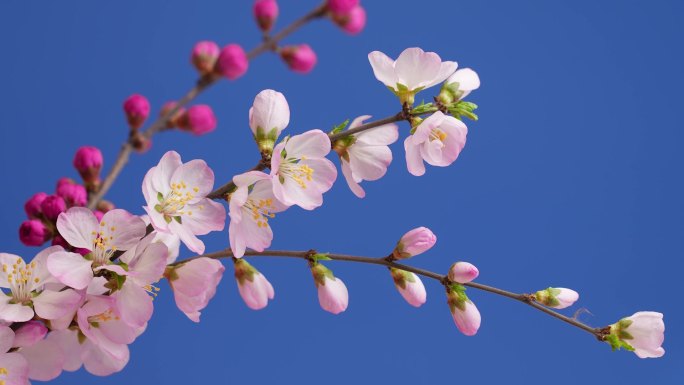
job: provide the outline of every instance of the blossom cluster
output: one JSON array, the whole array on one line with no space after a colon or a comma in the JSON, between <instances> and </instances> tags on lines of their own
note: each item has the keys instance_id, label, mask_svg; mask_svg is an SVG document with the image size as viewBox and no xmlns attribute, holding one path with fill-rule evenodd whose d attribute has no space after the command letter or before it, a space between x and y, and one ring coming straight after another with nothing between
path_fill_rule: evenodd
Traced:
<instances>
[{"instance_id":1,"label":"blossom cluster","mask_svg":"<svg viewBox=\"0 0 684 385\"><path fill-rule=\"evenodd\" d=\"M376 78L398 97L402 112L393 123L367 125L370 116L362 115L326 131L316 129L280 138L290 124L291 112L285 95L269 88L258 93L248 113L248 124L261 159L258 168L234 176L226 189L214 190L215 174L205 161L197 159L184 162L177 151L167 151L142 180L143 211L139 216L101 200L95 209L88 208L88 199L102 187L103 154L96 147L81 147L72 162L82 179L82 185L66 177L59 180L55 194L37 193L24 204L28 219L20 226L20 239L25 245L40 246L52 242L29 262L14 254L0 253L0 329L0 385L25 384L30 380L48 380L83 367L92 374L103 376L123 370L130 358L129 347L146 329L154 311L154 298L159 294L158 281L167 279L177 306L191 321L200 322L201 312L214 296L226 269L219 260L205 255L204 235L229 229L224 241L229 244L238 291L249 309L264 309L276 294L269 280L243 257L266 251L275 238L270 221L293 206L312 211L323 204L323 197L337 181L338 168L328 157L338 157L342 174L352 193L361 199L367 194L361 183L382 179L393 159L392 145L400 139L399 121L404 120L411 126L403 138L407 171L416 177L426 174L426 164L443 168L456 162L465 145L468 129L462 118L476 119L474 104L463 100L481 85L477 72L419 48L407 48L394 60L378 50L367 55ZM427 301L427 291L420 277L421 271L398 263L425 253L435 245L438 237L427 227L417 227L401 237L384 261L399 294L410 306L419 307ZM663 356L664 325L661 313L639 312L602 330L600 336L614 348L632 350L640 357ZM457 261L440 280L446 289L446 301L458 330L468 336L476 335L481 325L481 313L465 291L479 275L479 269L470 262ZM201 41L192 49L191 60L203 80L222 76L234 81L248 70L248 56L240 46L232 43L221 48L211 41ZM345 311L350 301L346 284L322 263L332 258L325 254L312 253L306 255L321 308L335 315ZM169 101L160 109L165 129L177 128L200 136L214 130L218 124L211 107L204 105L185 107ZM132 148L142 152L150 147L150 134L140 131L152 111L148 99L136 93L123 102ZM349 34L359 33L366 23L365 11L358 0L328 0L322 12ZM572 289L550 287L527 296L526 300L549 308L562 309L574 304L580 295ZM306 44L281 48L278 53L295 72L309 72L316 63L315 54ZM267 35L278 17L278 4L273 0L257 0L254 5L255 20ZM416 94L440 84L435 103L415 105ZM178 261L181 243L197 256Z\"/></svg>"}]
</instances>

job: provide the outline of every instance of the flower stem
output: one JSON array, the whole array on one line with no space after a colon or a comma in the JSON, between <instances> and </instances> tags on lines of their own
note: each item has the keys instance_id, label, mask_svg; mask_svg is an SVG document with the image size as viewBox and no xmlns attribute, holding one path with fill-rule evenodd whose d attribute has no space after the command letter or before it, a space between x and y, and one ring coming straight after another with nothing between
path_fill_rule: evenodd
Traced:
<instances>
[{"instance_id":1,"label":"flower stem","mask_svg":"<svg viewBox=\"0 0 684 385\"><path fill-rule=\"evenodd\" d=\"M148 140L155 134L165 129L168 121L183 107L192 101L201 93L216 83L221 79L219 76L210 74L202 77L198 80L196 85L191 89L165 114L152 123L142 135ZM265 40L259 45L247 53L248 60L251 60L269 50L275 49L280 41L294 32L309 22L325 15L326 9L326 4L324 2L302 17L293 22L277 34ZM88 208L94 209L102 198L106 195L127 163L133 150L133 137L131 136L122 146L118 154L114 164L107 175L98 191L89 197Z\"/></svg>"},{"instance_id":2,"label":"flower stem","mask_svg":"<svg viewBox=\"0 0 684 385\"><path fill-rule=\"evenodd\" d=\"M462 284L471 288L488 292L509 298L526 304L549 315L587 332L600 339L601 337L601 328L594 328L575 319L566 316L542 305L536 302L532 296L528 294L512 292L491 286L473 282ZM423 269L390 261L385 258L378 258L340 254L326 253L326 257L336 261L344 261L367 264L371 264L395 268L436 280L445 285L452 283L447 276ZM247 250L244 255L247 257L256 257L261 256L295 258L309 260L311 256L316 253L314 250L300 251L284 250L265 250L261 252ZM171 264L168 266L177 266L192 260L204 257L213 259L232 258L234 253L229 249L192 257L188 259Z\"/></svg>"}]
</instances>

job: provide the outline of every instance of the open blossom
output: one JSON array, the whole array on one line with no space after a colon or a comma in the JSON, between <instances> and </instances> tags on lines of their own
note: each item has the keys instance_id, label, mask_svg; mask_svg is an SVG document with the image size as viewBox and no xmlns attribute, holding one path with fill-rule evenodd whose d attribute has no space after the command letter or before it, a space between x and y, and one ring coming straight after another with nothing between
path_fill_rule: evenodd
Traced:
<instances>
[{"instance_id":1,"label":"open blossom","mask_svg":"<svg viewBox=\"0 0 684 385\"><path fill-rule=\"evenodd\" d=\"M240 259L244 254L247 247L257 251L262 251L271 244L273 233L268 221L275 217L276 213L283 211L288 207L275 198L273 184L273 180L269 175L259 171L251 171L232 178L237 188L230 196L229 208L230 212L229 236L231 248L235 257Z\"/></svg>"},{"instance_id":2,"label":"open blossom","mask_svg":"<svg viewBox=\"0 0 684 385\"><path fill-rule=\"evenodd\" d=\"M0 287L9 289L8 295L0 295L0 319L10 322L25 322L31 320L35 314L44 319L52 320L61 317L69 311L75 309L81 298L80 294L70 289L60 291L61 287L47 289L46 284L56 283L46 266L46 261L49 255L64 249L58 246L52 246L38 253L30 263L26 264L22 258L12 254L0 253Z\"/></svg>"},{"instance_id":3,"label":"open blossom","mask_svg":"<svg viewBox=\"0 0 684 385\"><path fill-rule=\"evenodd\" d=\"M149 235L141 240L139 244L122 254L120 259L128 268L120 275L125 275L126 279L120 290L116 291L113 296L116 300L117 307L123 321L133 327L143 327L151 317L153 311L152 296L156 295L157 288L152 285L161 279L166 268L168 249L163 243L153 241L155 235Z\"/></svg>"},{"instance_id":4,"label":"open blossom","mask_svg":"<svg viewBox=\"0 0 684 385\"><path fill-rule=\"evenodd\" d=\"M111 265L111 258L115 252L128 250L134 247L146 233L145 224L139 217L133 215L122 209L107 211L99 222L94 213L89 209L82 207L74 207L59 216L57 223L57 227L62 237L73 247L90 251L88 259L80 254L64 251L53 252L47 259L47 269L62 283L75 289L81 290L88 287L94 276L93 270L108 269L120 274L121 267Z\"/></svg>"},{"instance_id":5,"label":"open blossom","mask_svg":"<svg viewBox=\"0 0 684 385\"><path fill-rule=\"evenodd\" d=\"M665 327L663 320L663 314L658 312L646 311L642 311L636 313L629 317L624 318L617 323L610 326L610 333L623 343L634 349L634 353L640 358L656 358L661 357L666 353L663 347Z\"/></svg>"},{"instance_id":6,"label":"open blossom","mask_svg":"<svg viewBox=\"0 0 684 385\"><path fill-rule=\"evenodd\" d=\"M457 282L462 284L470 282L474 280L479 275L479 271L476 266L470 263L466 262L455 262L451 267L448 274L448 278L453 282Z\"/></svg>"},{"instance_id":7,"label":"open blossom","mask_svg":"<svg viewBox=\"0 0 684 385\"><path fill-rule=\"evenodd\" d=\"M322 205L322 195L331 188L337 176L337 170L333 163L324 157L330 152L330 141L328 135L320 130L311 130L299 135L294 136L285 141L278 144L274 150L274 156L271 161L271 175L273 179L273 191L278 200L286 205L297 205L307 210L311 210Z\"/></svg>"},{"instance_id":8,"label":"open blossom","mask_svg":"<svg viewBox=\"0 0 684 385\"><path fill-rule=\"evenodd\" d=\"M544 290L538 291L533 295L537 301L549 307L561 309L571 306L579 299L579 294L573 290L565 288L554 288L550 287Z\"/></svg>"},{"instance_id":9,"label":"open blossom","mask_svg":"<svg viewBox=\"0 0 684 385\"><path fill-rule=\"evenodd\" d=\"M274 290L272 286L265 276L243 259L238 259L234 261L235 271L235 276L238 286L239 292L246 305L251 309L258 310L265 308L270 300L274 299Z\"/></svg>"},{"instance_id":10,"label":"open blossom","mask_svg":"<svg viewBox=\"0 0 684 385\"><path fill-rule=\"evenodd\" d=\"M351 190L357 197L361 198L365 197L365 192L359 184L364 180L374 181L384 176L392 160L392 152L388 146L398 140L398 126L394 124L388 124L348 136L334 142L333 149L339 154L342 172ZM371 117L367 115L355 118L348 129L356 128Z\"/></svg>"},{"instance_id":11,"label":"open blossom","mask_svg":"<svg viewBox=\"0 0 684 385\"><path fill-rule=\"evenodd\" d=\"M28 363L24 357L20 354L15 352L7 353L13 346L15 335L14 331L10 328L0 324L0 383L10 385L23 385L27 383L29 367Z\"/></svg>"},{"instance_id":12,"label":"open blossom","mask_svg":"<svg viewBox=\"0 0 684 385\"><path fill-rule=\"evenodd\" d=\"M467 127L463 122L451 116L445 115L441 111L437 111L420 123L413 134L404 141L408 171L413 175L420 176L425 173L424 161L431 165L443 167L448 166L456 160L466 143Z\"/></svg>"},{"instance_id":13,"label":"open blossom","mask_svg":"<svg viewBox=\"0 0 684 385\"><path fill-rule=\"evenodd\" d=\"M402 236L402 237L398 242L393 252L393 257L396 259L405 259L424 253L433 247L437 240L437 238L431 230L425 227L419 227L411 230Z\"/></svg>"},{"instance_id":14,"label":"open blossom","mask_svg":"<svg viewBox=\"0 0 684 385\"><path fill-rule=\"evenodd\" d=\"M155 231L151 234L154 235L153 242L160 242L167 246L168 251L167 258L167 264L170 264L176 261L177 257L179 256L180 246L180 239L177 235L169 233ZM148 215L141 216L146 225L150 225L150 219Z\"/></svg>"},{"instance_id":15,"label":"open blossom","mask_svg":"<svg viewBox=\"0 0 684 385\"><path fill-rule=\"evenodd\" d=\"M204 243L196 237L210 232L223 230L226 217L225 207L205 197L212 190L214 182L214 173L203 160L193 160L183 164L180 155L174 151L169 151L161 159L158 165L150 169L143 180L143 193L147 204L144 208L150 217L152 224L157 231L176 234L191 251L201 254L205 251Z\"/></svg>"},{"instance_id":16,"label":"open blossom","mask_svg":"<svg viewBox=\"0 0 684 385\"><path fill-rule=\"evenodd\" d=\"M255 140L259 146L260 152L270 154L280 133L288 126L290 119L290 111L288 103L285 97L282 93L269 89L267 89L260 92L255 98L252 106L249 111L249 124Z\"/></svg>"},{"instance_id":17,"label":"open blossom","mask_svg":"<svg viewBox=\"0 0 684 385\"><path fill-rule=\"evenodd\" d=\"M318 293L319 305L325 310L333 314L338 314L345 311L348 306L348 291L343 281L333 275L332 271L327 268L320 263L316 263L311 270Z\"/></svg>"},{"instance_id":18,"label":"open blossom","mask_svg":"<svg viewBox=\"0 0 684 385\"><path fill-rule=\"evenodd\" d=\"M450 286L447 293L447 300L455 323L458 329L466 336L472 336L476 334L481 324L481 316L475 304L466 296L463 288L461 287L457 290Z\"/></svg>"},{"instance_id":19,"label":"open blossom","mask_svg":"<svg viewBox=\"0 0 684 385\"><path fill-rule=\"evenodd\" d=\"M450 61L442 61L438 54L431 52L425 52L419 48L408 48L402 52L396 62L383 53L378 51L371 52L368 57L376 78L392 90L400 99L402 103L413 104L415 93L442 82L455 72L458 63Z\"/></svg>"},{"instance_id":20,"label":"open blossom","mask_svg":"<svg viewBox=\"0 0 684 385\"><path fill-rule=\"evenodd\" d=\"M166 270L165 275L169 282L174 292L175 301L179 309L187 315L193 322L199 322L200 318L200 310L204 309L216 293L216 289L223 275L225 268L220 261L203 257L188 261L177 266L171 267Z\"/></svg>"},{"instance_id":21,"label":"open blossom","mask_svg":"<svg viewBox=\"0 0 684 385\"><path fill-rule=\"evenodd\" d=\"M100 376L107 376L120 371L125 367L129 359L129 351L127 345L123 344L118 345L114 344L108 347L109 350L113 350L116 354L111 354L88 339L82 340L79 336L80 332L78 330L66 329L65 330L53 331L48 335L47 340L52 341L57 344L62 351L65 359L63 366L63 370L70 371L77 371L82 365L89 373Z\"/></svg>"},{"instance_id":22,"label":"open blossom","mask_svg":"<svg viewBox=\"0 0 684 385\"><path fill-rule=\"evenodd\" d=\"M419 277L414 273L394 268L390 268L390 272L394 281L396 288L405 300L411 305L415 307L421 307L426 301L426 297L427 295L425 287Z\"/></svg>"}]
</instances>

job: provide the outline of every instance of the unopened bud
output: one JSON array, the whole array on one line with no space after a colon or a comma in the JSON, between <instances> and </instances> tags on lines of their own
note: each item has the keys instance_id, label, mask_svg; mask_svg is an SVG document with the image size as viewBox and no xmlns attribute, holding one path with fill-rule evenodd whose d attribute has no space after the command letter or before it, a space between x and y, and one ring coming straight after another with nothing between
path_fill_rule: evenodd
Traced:
<instances>
[{"instance_id":1,"label":"unopened bud","mask_svg":"<svg viewBox=\"0 0 684 385\"><path fill-rule=\"evenodd\" d=\"M29 219L39 218L42 213L41 208L42 203L48 195L44 192L40 192L35 194L25 202L24 207L26 213Z\"/></svg>"},{"instance_id":2,"label":"unopened bud","mask_svg":"<svg viewBox=\"0 0 684 385\"><path fill-rule=\"evenodd\" d=\"M360 0L327 0L327 9L334 14L344 14L349 12L355 7L359 5Z\"/></svg>"},{"instance_id":3,"label":"unopened bud","mask_svg":"<svg viewBox=\"0 0 684 385\"><path fill-rule=\"evenodd\" d=\"M423 253L433 247L437 239L430 229L423 227L419 227L408 232L399 240L393 252L393 257L396 259L406 259Z\"/></svg>"},{"instance_id":4,"label":"unopened bud","mask_svg":"<svg viewBox=\"0 0 684 385\"><path fill-rule=\"evenodd\" d=\"M73 162L74 166L81 176L86 185L87 189L90 191L94 191L99 186L100 180L100 174L103 164L103 157L101 152L97 147L89 146L83 146L77 150Z\"/></svg>"},{"instance_id":5,"label":"unopened bud","mask_svg":"<svg viewBox=\"0 0 684 385\"><path fill-rule=\"evenodd\" d=\"M278 16L279 12L279 8L276 0L256 0L253 9L255 19L261 30L265 32L269 32L272 28Z\"/></svg>"},{"instance_id":6,"label":"unopened bud","mask_svg":"<svg viewBox=\"0 0 684 385\"><path fill-rule=\"evenodd\" d=\"M361 32L365 27L367 19L366 11L361 5L357 5L348 12L341 14L333 14L332 17L333 20L342 30L351 35L355 35Z\"/></svg>"},{"instance_id":7,"label":"unopened bud","mask_svg":"<svg viewBox=\"0 0 684 385\"><path fill-rule=\"evenodd\" d=\"M268 279L244 259L234 259L235 273L235 277L237 282L240 295L246 304L250 309L257 310L265 308L270 300L274 299L274 290Z\"/></svg>"},{"instance_id":8,"label":"unopened bud","mask_svg":"<svg viewBox=\"0 0 684 385\"><path fill-rule=\"evenodd\" d=\"M182 130L190 132L195 135L200 136L211 132L216 128L217 122L216 118L211 107L207 105L196 105L187 109L187 110L181 117L178 122L179 128Z\"/></svg>"},{"instance_id":9,"label":"unopened bud","mask_svg":"<svg viewBox=\"0 0 684 385\"><path fill-rule=\"evenodd\" d=\"M421 307L426 301L426 290L420 278L414 273L394 268L390 268L390 272L397 289L404 299L411 305L415 307Z\"/></svg>"},{"instance_id":10,"label":"unopened bud","mask_svg":"<svg viewBox=\"0 0 684 385\"><path fill-rule=\"evenodd\" d=\"M545 305L546 306L558 309L562 309L573 305L579 298L579 294L573 290L565 288L554 288L550 287L544 290L538 291L534 294L536 301Z\"/></svg>"},{"instance_id":11,"label":"unopened bud","mask_svg":"<svg viewBox=\"0 0 684 385\"><path fill-rule=\"evenodd\" d=\"M237 44L230 44L222 48L216 63L215 72L231 80L234 80L242 76L247 72L249 65L249 61L243 48Z\"/></svg>"},{"instance_id":12,"label":"unopened bud","mask_svg":"<svg viewBox=\"0 0 684 385\"><path fill-rule=\"evenodd\" d=\"M318 293L319 305L325 310L333 314L338 314L346 310L348 306L348 290L342 280L334 276L331 270L319 263L315 263L311 268L311 270Z\"/></svg>"},{"instance_id":13,"label":"unopened bud","mask_svg":"<svg viewBox=\"0 0 684 385\"><path fill-rule=\"evenodd\" d=\"M297 45L289 46L282 48L280 54L283 59L291 70L298 73L308 73L313 69L317 62L317 58L316 54L308 44Z\"/></svg>"},{"instance_id":14,"label":"unopened bud","mask_svg":"<svg viewBox=\"0 0 684 385\"><path fill-rule=\"evenodd\" d=\"M28 220L22 223L19 230L19 236L22 243L27 246L42 246L51 236L51 232L40 220L34 219L32 220Z\"/></svg>"},{"instance_id":15,"label":"unopened bud","mask_svg":"<svg viewBox=\"0 0 684 385\"><path fill-rule=\"evenodd\" d=\"M67 207L65 200L61 197L56 195L51 195L44 199L41 205L41 210L45 218L50 221L55 222L60 214L66 211Z\"/></svg>"},{"instance_id":16,"label":"unopened bud","mask_svg":"<svg viewBox=\"0 0 684 385\"><path fill-rule=\"evenodd\" d=\"M75 183L71 183L67 180L65 180L61 183L58 183L56 194L64 199L68 207L81 207L87 205L88 195L86 189L81 185Z\"/></svg>"},{"instance_id":17,"label":"unopened bud","mask_svg":"<svg viewBox=\"0 0 684 385\"><path fill-rule=\"evenodd\" d=\"M134 94L127 98L124 103L123 106L127 119L129 125L132 130L138 130L144 124L150 113L151 108L148 99L142 95L138 94Z\"/></svg>"},{"instance_id":18,"label":"unopened bud","mask_svg":"<svg viewBox=\"0 0 684 385\"><path fill-rule=\"evenodd\" d=\"M211 41L201 41L196 43L192 50L191 61L200 74L204 75L210 73L214 70L215 64L218 58L220 50L217 44Z\"/></svg>"},{"instance_id":19,"label":"unopened bud","mask_svg":"<svg viewBox=\"0 0 684 385\"><path fill-rule=\"evenodd\" d=\"M451 267L449 271L448 276L449 280L453 282L457 282L462 284L470 282L474 280L479 274L479 270L473 264L466 262L455 262Z\"/></svg>"}]
</instances>

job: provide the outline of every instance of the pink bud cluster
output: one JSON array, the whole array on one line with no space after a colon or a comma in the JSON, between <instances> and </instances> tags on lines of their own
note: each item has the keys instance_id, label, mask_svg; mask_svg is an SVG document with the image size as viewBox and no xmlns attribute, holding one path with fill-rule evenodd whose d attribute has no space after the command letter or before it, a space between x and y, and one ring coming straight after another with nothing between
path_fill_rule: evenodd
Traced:
<instances>
[{"instance_id":1,"label":"pink bud cluster","mask_svg":"<svg viewBox=\"0 0 684 385\"><path fill-rule=\"evenodd\" d=\"M353 35L360 33L364 29L366 22L366 11L361 5L359 0L327 0L327 9L333 22L334 22L347 33Z\"/></svg>"},{"instance_id":2,"label":"pink bud cluster","mask_svg":"<svg viewBox=\"0 0 684 385\"><path fill-rule=\"evenodd\" d=\"M237 44L229 44L221 48L215 43L211 41L199 41L193 48L191 55L191 62L202 76L209 76L213 75L226 77L230 80L235 80L243 75L247 72L249 65L249 60L243 48Z\"/></svg>"}]
</instances>

